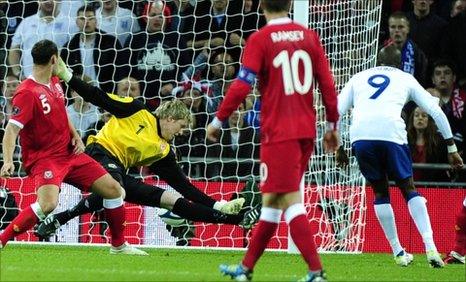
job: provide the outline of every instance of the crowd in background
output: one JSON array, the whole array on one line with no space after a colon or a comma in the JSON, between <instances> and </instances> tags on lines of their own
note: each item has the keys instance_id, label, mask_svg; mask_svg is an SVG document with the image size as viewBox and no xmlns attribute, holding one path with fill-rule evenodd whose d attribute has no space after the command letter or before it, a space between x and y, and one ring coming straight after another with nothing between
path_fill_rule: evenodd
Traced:
<instances>
[{"instance_id":1,"label":"crowd in background","mask_svg":"<svg viewBox=\"0 0 466 282\"><path fill-rule=\"evenodd\" d=\"M253 161L259 154L259 140L260 94L255 88L234 115L225 124L219 144L209 144L205 137L205 127L210 122L230 84L238 72L242 49L250 33L266 24L260 12L258 0L207 0L201 1L179 0L128 1L106 0L94 1L74 0L0 1L0 75L5 81L0 99L2 129L11 113L11 98L18 83L31 74L32 60L29 52L33 44L43 38L51 39L61 47L60 55L76 74L81 75L89 82L108 92L143 100L152 111L165 99L182 99L192 112L194 119L188 134L175 138L174 144L179 154L188 161L184 167L190 177L246 177L258 174L258 163ZM464 114L466 78L466 0L384 0L379 38L379 62L392 59L394 53L401 69L414 75L429 92L438 97L441 105L450 122L459 150L465 151L466 124ZM446 163L446 147L433 122L419 107L407 104L404 113L413 160L418 163ZM68 111L71 120L84 139L93 134L110 118L109 114L84 101L75 93L68 91ZM415 172L415 180L432 181L464 181L462 177L447 171L438 170L432 171L421 170ZM328 5L335 1L314 0L312 5Z\"/></svg>"}]
</instances>

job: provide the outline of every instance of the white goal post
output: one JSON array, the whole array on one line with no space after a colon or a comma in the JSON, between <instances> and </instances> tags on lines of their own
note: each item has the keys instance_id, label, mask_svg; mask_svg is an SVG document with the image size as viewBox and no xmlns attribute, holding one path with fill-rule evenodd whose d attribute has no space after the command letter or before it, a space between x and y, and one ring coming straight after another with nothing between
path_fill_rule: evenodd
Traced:
<instances>
[{"instance_id":1,"label":"white goal post","mask_svg":"<svg viewBox=\"0 0 466 282\"><path fill-rule=\"evenodd\" d=\"M363 251L366 208L365 183L353 156L347 169L336 168L334 156L323 153L322 137L325 126L325 116L319 90L315 90L316 111L318 115L316 149L309 163L309 169L304 175L302 192L309 220L315 233L314 238L320 252L359 253ZM230 134L229 142L217 145L207 144L199 133L203 126L191 129L189 135L174 143L183 157L180 163L187 174L198 188L218 200L227 200L238 195L248 197L247 203L253 205L259 202L257 166L260 129L256 122L259 115L260 94L255 88L244 105L247 115L241 112L238 119L244 120L244 130L253 133L244 143L239 144L240 134ZM290 13L293 19L313 29L318 33L325 48L335 77L337 90L341 90L345 82L354 74L364 69L375 66L381 13L382 0L343 0L339 1L319 0L295 0ZM241 48L225 40L221 46L213 44L216 33L207 29L207 58L198 57L202 47L193 50L176 46L165 49L163 44L146 45L145 63L148 71L164 67L172 51L176 53L186 51L191 52L187 63L175 65L181 70L174 77L167 80L163 75L149 78L162 84L168 81L176 86L186 86L181 81L187 77L199 79L199 87L205 108L197 110L191 105L196 121L211 118L214 113L211 109L218 102L216 93L224 93L231 79L225 79L230 68L239 69L234 54L241 55ZM191 223L175 228L168 227L159 219L156 208L127 205L127 236L130 243L151 246L184 246L222 248L246 248L251 234L235 226ZM15 179L0 179L0 228L10 221L14 211L25 207L34 201L35 186L21 171ZM51 242L70 243L108 243L108 229L100 214L82 216L75 219L61 229L57 235L51 238ZM253 0L253 10L249 11L241 0L227 1L232 11L225 20L244 18L239 28L224 31L227 36L236 32L241 40L259 27L261 16L257 9L258 0ZM176 12L176 6L172 6L171 13L163 15L171 19L170 23L186 20L193 20L182 29L174 31L183 39L196 41L195 28L204 17L200 7L206 7L210 0L191 1L196 17ZM288 237L287 224L281 223L269 246L270 249L296 251ZM0 111L3 123L0 128L3 137L5 123L11 113L11 94L6 86L14 82L14 76L8 75L0 101ZM59 209L71 208L82 196L79 190L67 184L63 184ZM63 15L71 25L75 22L77 3L96 3L100 1L62 0L68 12ZM143 167L130 171L150 183L168 189L172 189ZM132 16L143 26L142 5L145 1L121 1L128 5L123 8L132 8ZM350 151L348 139L348 117L344 117L342 138L346 149ZM19 237L17 241L37 241L38 237L31 231ZM89 117L75 108L77 122L80 128ZM114 51L128 51L130 55L139 52L123 44ZM142 68L140 64L135 67L127 57L123 67ZM6 59L0 62L0 68L12 67ZM18 146L16 166L21 168L20 151ZM90 126L81 130L83 134L98 129ZM0 30L0 35L13 37L9 30ZM76 33L77 27L69 30L68 38L72 38ZM145 78L135 77L141 86L147 84ZM34 33L38 39L43 39L45 33ZM6 16L13 14L6 3ZM224 51L233 55L216 57ZM92 83L99 84L99 72ZM184 97L174 92L173 98L179 99ZM111 83L118 84L119 80L113 77ZM168 5L175 5L173 0L166 0ZM150 104L153 99L141 98ZM192 67L193 72L181 73ZM10 24L14 22L13 18L8 18ZM166 31L162 37L169 36ZM257 21L253 25L251 19ZM241 123L236 121L235 126Z\"/></svg>"}]
</instances>

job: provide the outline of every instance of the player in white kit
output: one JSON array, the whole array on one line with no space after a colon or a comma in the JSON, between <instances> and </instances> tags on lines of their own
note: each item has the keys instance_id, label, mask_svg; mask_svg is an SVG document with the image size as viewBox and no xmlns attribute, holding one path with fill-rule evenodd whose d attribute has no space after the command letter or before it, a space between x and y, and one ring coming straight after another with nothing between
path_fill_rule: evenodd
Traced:
<instances>
[{"instance_id":1,"label":"player in white kit","mask_svg":"<svg viewBox=\"0 0 466 282\"><path fill-rule=\"evenodd\" d=\"M389 196L389 179L393 179L401 191L407 203L409 211L424 242L429 264L433 267L443 267L444 264L438 252L433 239L433 234L426 206L426 201L416 190L413 183L411 154L407 145L407 137L406 126L401 116L402 108L408 101L412 100L432 117L446 142L448 150L448 161L454 169L463 167L463 162L454 143L451 129L447 119L438 104L438 98L432 96L419 84L413 76L393 67L381 66L369 69L356 74L347 83L338 98L338 108L340 116L352 108L352 119L350 129L350 141L361 171L364 176L371 185L375 194L374 209L379 222L392 248L396 263L402 266L406 266L413 260L413 256L407 253L400 243L398 238L393 211ZM337 153L337 161L341 164L348 163L344 152L341 148Z\"/></svg>"}]
</instances>

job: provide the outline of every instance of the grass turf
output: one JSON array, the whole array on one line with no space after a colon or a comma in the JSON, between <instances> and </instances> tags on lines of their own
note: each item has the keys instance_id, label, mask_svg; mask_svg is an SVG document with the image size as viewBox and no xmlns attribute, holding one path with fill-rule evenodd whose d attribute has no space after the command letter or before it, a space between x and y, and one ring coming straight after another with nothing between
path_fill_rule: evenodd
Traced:
<instances>
[{"instance_id":1,"label":"grass turf","mask_svg":"<svg viewBox=\"0 0 466 282\"><path fill-rule=\"evenodd\" d=\"M81 247L30 245L11 245L0 251L0 281L145 281L229 281L230 279L219 274L217 266L221 263L238 263L241 259L244 252L232 251L190 250L174 249L147 249L151 256L143 257L116 255L110 255L107 247ZM415 255L414 263L405 269L395 265L391 255L383 254L341 255L337 254L322 254L322 259L330 281L466 281L465 265L448 265L443 269L433 269L428 266L425 255ZM254 281L292 281L298 279L306 273L306 267L300 256L274 252L266 252L257 265L254 275Z\"/></svg>"}]
</instances>

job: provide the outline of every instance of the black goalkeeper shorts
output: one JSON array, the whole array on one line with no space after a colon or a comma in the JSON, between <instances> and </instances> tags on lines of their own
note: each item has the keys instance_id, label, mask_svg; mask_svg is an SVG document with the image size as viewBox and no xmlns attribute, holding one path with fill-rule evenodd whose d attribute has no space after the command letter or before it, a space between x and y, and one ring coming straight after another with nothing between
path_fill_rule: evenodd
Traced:
<instances>
[{"instance_id":1,"label":"black goalkeeper shorts","mask_svg":"<svg viewBox=\"0 0 466 282\"><path fill-rule=\"evenodd\" d=\"M126 193L125 201L130 203L147 206L156 207L160 207L160 202L162 194L165 190L156 186L148 185L139 179L127 174L127 171L117 158L115 157L102 146L96 143L93 143L86 146L85 154L86 153L100 163L111 176L120 183L121 186L125 189Z\"/></svg>"}]
</instances>

